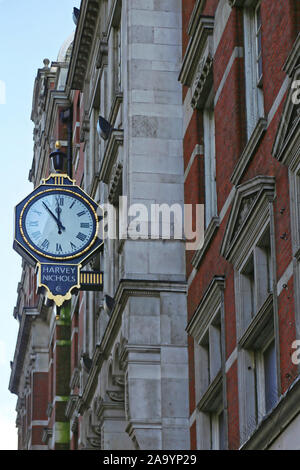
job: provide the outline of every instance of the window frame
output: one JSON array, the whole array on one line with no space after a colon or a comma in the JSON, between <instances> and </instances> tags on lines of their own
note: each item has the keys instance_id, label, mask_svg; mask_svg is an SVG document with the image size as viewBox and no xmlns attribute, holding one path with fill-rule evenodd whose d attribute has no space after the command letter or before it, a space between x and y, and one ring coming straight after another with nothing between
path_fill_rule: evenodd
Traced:
<instances>
[{"instance_id":1,"label":"window frame","mask_svg":"<svg viewBox=\"0 0 300 470\"><path fill-rule=\"evenodd\" d=\"M258 56L257 33L257 18L256 14L261 6L261 1L256 2L254 0L250 5L246 6L243 10L244 38L245 74L246 113L246 122L248 141L253 133L260 118L264 118L263 76L263 70L262 71L262 76L258 78ZM261 43L261 64L263 69L263 49Z\"/></svg>"}]
</instances>

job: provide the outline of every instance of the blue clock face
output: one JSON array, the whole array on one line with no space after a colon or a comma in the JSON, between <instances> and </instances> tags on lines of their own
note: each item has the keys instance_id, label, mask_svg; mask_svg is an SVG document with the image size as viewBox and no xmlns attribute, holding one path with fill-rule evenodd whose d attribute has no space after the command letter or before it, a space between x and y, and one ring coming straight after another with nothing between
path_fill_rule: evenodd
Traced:
<instances>
[{"instance_id":1,"label":"blue clock face","mask_svg":"<svg viewBox=\"0 0 300 470\"><path fill-rule=\"evenodd\" d=\"M93 244L96 238L98 225L97 216L94 209L90 204L87 199L69 190L61 190L48 190L30 200L24 208L21 217L20 227L22 235L25 240L33 250L46 257L54 259L70 259L78 256L89 249Z\"/></svg>"}]
</instances>

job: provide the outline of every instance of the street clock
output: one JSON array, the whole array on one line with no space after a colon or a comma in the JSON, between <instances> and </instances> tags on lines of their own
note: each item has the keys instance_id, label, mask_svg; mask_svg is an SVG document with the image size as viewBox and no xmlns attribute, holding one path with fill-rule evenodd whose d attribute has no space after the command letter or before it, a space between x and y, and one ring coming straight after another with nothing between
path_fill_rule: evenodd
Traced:
<instances>
[{"instance_id":1,"label":"street clock","mask_svg":"<svg viewBox=\"0 0 300 470\"><path fill-rule=\"evenodd\" d=\"M99 233L103 217L102 210L94 200L87 194L69 177L65 174L51 174L48 178L22 201L15 207L15 226L14 249L33 266L37 267L39 287L45 287L48 292L48 297L54 300L59 307L64 301L71 298L71 291L81 287L81 269L100 249L103 243L103 237ZM90 278L102 280L102 275Z\"/></svg>"}]
</instances>

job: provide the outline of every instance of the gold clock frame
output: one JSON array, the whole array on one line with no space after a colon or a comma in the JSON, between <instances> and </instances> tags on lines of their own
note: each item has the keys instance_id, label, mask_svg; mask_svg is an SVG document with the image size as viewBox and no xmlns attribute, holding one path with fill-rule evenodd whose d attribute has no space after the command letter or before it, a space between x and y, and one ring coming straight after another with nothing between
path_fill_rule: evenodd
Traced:
<instances>
[{"instance_id":1,"label":"gold clock frame","mask_svg":"<svg viewBox=\"0 0 300 470\"><path fill-rule=\"evenodd\" d=\"M62 261L67 260L74 259L81 256L85 253L92 247L96 240L98 235L99 225L98 217L96 212L94 208L87 198L76 192L69 189L54 187L56 188L52 188L44 190L42 194L53 192L61 192L70 193L83 200L89 207L91 209L95 219L96 224L95 227L95 234L89 245L75 255L66 256L60 257L48 255L40 251L33 246L26 237L24 233L22 224L24 213L29 204L35 199L39 197L42 193L36 194L29 199L24 206L21 212L19 220L19 227L21 235L28 247L36 253L48 259L54 260L58 261L58 260Z\"/></svg>"}]
</instances>

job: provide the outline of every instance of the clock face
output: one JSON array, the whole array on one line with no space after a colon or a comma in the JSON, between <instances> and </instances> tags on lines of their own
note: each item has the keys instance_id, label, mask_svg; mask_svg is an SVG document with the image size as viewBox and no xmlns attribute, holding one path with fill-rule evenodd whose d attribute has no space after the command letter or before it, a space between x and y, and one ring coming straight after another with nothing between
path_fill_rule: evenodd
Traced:
<instances>
[{"instance_id":1,"label":"clock face","mask_svg":"<svg viewBox=\"0 0 300 470\"><path fill-rule=\"evenodd\" d=\"M31 248L38 253L46 257L54 259L69 259L78 256L84 251L88 250L95 240L97 235L97 226L98 228L97 216L94 209L90 204L87 199L69 190L49 190L33 198L25 206L21 215L21 222L20 226L22 235Z\"/></svg>"}]
</instances>

